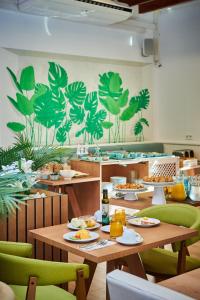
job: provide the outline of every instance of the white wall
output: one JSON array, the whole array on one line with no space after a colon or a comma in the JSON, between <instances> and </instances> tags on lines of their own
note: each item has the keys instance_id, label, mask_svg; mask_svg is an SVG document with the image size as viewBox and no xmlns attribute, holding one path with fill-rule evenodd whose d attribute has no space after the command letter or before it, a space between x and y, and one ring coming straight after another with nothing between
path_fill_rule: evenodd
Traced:
<instances>
[{"instance_id":1,"label":"white wall","mask_svg":"<svg viewBox=\"0 0 200 300\"><path fill-rule=\"evenodd\" d=\"M154 80L155 86L155 138L158 140L164 140L177 141L184 140L186 135L192 135L193 140L200 141L200 92L199 94L200 79L200 1L193 1L186 5L176 7L169 11L164 10L160 17L160 40L161 60L162 68L155 68L155 76Z\"/></svg>"}]
</instances>

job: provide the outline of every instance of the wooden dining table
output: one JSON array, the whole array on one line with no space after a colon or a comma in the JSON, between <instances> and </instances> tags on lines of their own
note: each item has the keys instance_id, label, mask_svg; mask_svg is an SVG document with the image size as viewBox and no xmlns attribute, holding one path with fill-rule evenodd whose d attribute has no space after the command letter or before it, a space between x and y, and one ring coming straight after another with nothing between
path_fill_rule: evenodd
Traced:
<instances>
[{"instance_id":1,"label":"wooden dining table","mask_svg":"<svg viewBox=\"0 0 200 300\"><path fill-rule=\"evenodd\" d=\"M135 227L129 224L128 227L136 230L144 239L142 243L140 244L128 246L116 243L114 245L91 251L87 250L83 250L79 247L83 243L71 242L64 240L63 235L71 231L67 228L67 224L57 225L38 229L30 230L30 236L35 239L58 248L77 255L84 258L84 263L89 264L90 271L90 275L86 282L86 292L88 293L96 268L98 263L106 262L106 271L107 273L113 270L121 264L128 266L129 272L146 279L146 275L139 253L155 247L160 247L174 242L181 241L181 248L179 252L177 269L179 274L183 273L185 270L185 265L186 253L185 240L195 236L199 233L195 230L161 222L158 226L147 228ZM97 229L96 231L99 235L99 239L110 239L109 234ZM109 299L108 292L107 294L107 299Z\"/></svg>"}]
</instances>

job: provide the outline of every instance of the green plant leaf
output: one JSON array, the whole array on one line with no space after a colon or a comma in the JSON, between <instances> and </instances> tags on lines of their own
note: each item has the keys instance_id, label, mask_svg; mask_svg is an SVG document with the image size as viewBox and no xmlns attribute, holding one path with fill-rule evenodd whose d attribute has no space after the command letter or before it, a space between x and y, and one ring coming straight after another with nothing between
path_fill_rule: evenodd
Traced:
<instances>
[{"instance_id":1,"label":"green plant leaf","mask_svg":"<svg viewBox=\"0 0 200 300\"><path fill-rule=\"evenodd\" d=\"M119 106L122 107L126 106L126 105L128 102L129 90L127 90L129 89L125 90L119 98L118 101Z\"/></svg>"},{"instance_id":2,"label":"green plant leaf","mask_svg":"<svg viewBox=\"0 0 200 300\"><path fill-rule=\"evenodd\" d=\"M80 130L76 132L75 137L79 137L85 132L86 128L85 127Z\"/></svg>"},{"instance_id":3,"label":"green plant leaf","mask_svg":"<svg viewBox=\"0 0 200 300\"><path fill-rule=\"evenodd\" d=\"M12 131L16 132L20 132L24 130L25 129L25 125L22 124L18 122L8 122L7 125L7 127L11 129Z\"/></svg>"},{"instance_id":4,"label":"green plant leaf","mask_svg":"<svg viewBox=\"0 0 200 300\"><path fill-rule=\"evenodd\" d=\"M18 105L17 101L15 101L12 97L8 96L7 97L11 103L19 112L23 114L19 108Z\"/></svg>"},{"instance_id":5,"label":"green plant leaf","mask_svg":"<svg viewBox=\"0 0 200 300\"><path fill-rule=\"evenodd\" d=\"M12 70L8 67L7 68L7 69L10 74L13 81L15 85L19 91L19 92L23 93L22 89L18 81L16 76Z\"/></svg>"},{"instance_id":6,"label":"green plant leaf","mask_svg":"<svg viewBox=\"0 0 200 300\"><path fill-rule=\"evenodd\" d=\"M141 119L139 121L149 127L149 123L147 119L143 118L139 118Z\"/></svg>"},{"instance_id":7,"label":"green plant leaf","mask_svg":"<svg viewBox=\"0 0 200 300\"><path fill-rule=\"evenodd\" d=\"M103 129L101 125L102 124L96 123L95 130L93 134L93 137L98 140L102 138L103 136Z\"/></svg>"},{"instance_id":8,"label":"green plant leaf","mask_svg":"<svg viewBox=\"0 0 200 300\"><path fill-rule=\"evenodd\" d=\"M56 107L57 105L58 110L64 110L66 106L66 103L65 98L63 92L59 89L52 88L51 90L52 92L52 99L55 103Z\"/></svg>"},{"instance_id":9,"label":"green plant leaf","mask_svg":"<svg viewBox=\"0 0 200 300\"><path fill-rule=\"evenodd\" d=\"M100 99L101 104L112 114L114 115L118 115L120 112L120 108L118 104L113 98L108 96L106 99Z\"/></svg>"},{"instance_id":10,"label":"green plant leaf","mask_svg":"<svg viewBox=\"0 0 200 300\"><path fill-rule=\"evenodd\" d=\"M59 127L56 133L56 139L58 142L63 144L66 140L66 131L64 127L60 127L60 129Z\"/></svg>"},{"instance_id":11,"label":"green plant leaf","mask_svg":"<svg viewBox=\"0 0 200 300\"><path fill-rule=\"evenodd\" d=\"M34 95L40 96L41 95L46 93L49 89L50 88L46 85L41 83L37 83L35 86L35 91Z\"/></svg>"},{"instance_id":12,"label":"green plant leaf","mask_svg":"<svg viewBox=\"0 0 200 300\"><path fill-rule=\"evenodd\" d=\"M117 101L120 96L121 95L123 90L121 87L122 82L120 77L118 73L110 72L102 74L99 75L99 80L100 80L98 88L99 88L99 95L100 101L101 101L105 100L108 96L113 98L113 99Z\"/></svg>"},{"instance_id":13,"label":"green plant leaf","mask_svg":"<svg viewBox=\"0 0 200 300\"><path fill-rule=\"evenodd\" d=\"M66 113L57 109L57 105L55 103L52 99L52 95L50 90L43 94L41 95L35 99L34 106L34 111L36 115L35 120L37 122L41 124L47 128L54 126L58 128L62 122L66 114Z\"/></svg>"},{"instance_id":14,"label":"green plant leaf","mask_svg":"<svg viewBox=\"0 0 200 300\"><path fill-rule=\"evenodd\" d=\"M86 95L86 89L85 85L82 81L78 81L76 82L71 83L73 84L69 84L65 90L66 92L66 97L68 98L71 105L82 105L84 102Z\"/></svg>"},{"instance_id":15,"label":"green plant leaf","mask_svg":"<svg viewBox=\"0 0 200 300\"><path fill-rule=\"evenodd\" d=\"M109 86L109 88L111 93L119 93L121 87L122 81L120 75L117 73L113 73L110 79Z\"/></svg>"},{"instance_id":16,"label":"green plant leaf","mask_svg":"<svg viewBox=\"0 0 200 300\"><path fill-rule=\"evenodd\" d=\"M34 101L32 100L34 99L30 100L25 96L22 94L17 93L16 95L17 99L17 104L20 112L25 116L29 116L34 112L33 103Z\"/></svg>"},{"instance_id":17,"label":"green plant leaf","mask_svg":"<svg viewBox=\"0 0 200 300\"><path fill-rule=\"evenodd\" d=\"M138 97L138 103L139 101L138 107L138 111L141 111L143 109L147 109L149 105L150 99L150 95L148 89L144 89L140 91Z\"/></svg>"},{"instance_id":18,"label":"green plant leaf","mask_svg":"<svg viewBox=\"0 0 200 300\"><path fill-rule=\"evenodd\" d=\"M139 121L137 122L136 123L134 127L134 133L136 136L140 134L141 134L141 133L143 130L143 126L141 122Z\"/></svg>"},{"instance_id":19,"label":"green plant leaf","mask_svg":"<svg viewBox=\"0 0 200 300\"><path fill-rule=\"evenodd\" d=\"M35 87L35 79L34 70L33 66L29 66L27 67L23 69L22 68L20 79L20 85L22 89L22 90L29 91L34 89Z\"/></svg>"},{"instance_id":20,"label":"green plant leaf","mask_svg":"<svg viewBox=\"0 0 200 300\"><path fill-rule=\"evenodd\" d=\"M85 99L84 106L85 110L89 111L93 113L97 113L96 112L98 106L98 102L97 93L96 91L94 92L88 93Z\"/></svg>"},{"instance_id":21,"label":"green plant leaf","mask_svg":"<svg viewBox=\"0 0 200 300\"><path fill-rule=\"evenodd\" d=\"M62 88L66 87L66 86L68 82L68 77L66 72L64 68L58 64L57 64L53 62L49 62L49 66L48 79L50 84L52 88Z\"/></svg>"},{"instance_id":22,"label":"green plant leaf","mask_svg":"<svg viewBox=\"0 0 200 300\"><path fill-rule=\"evenodd\" d=\"M123 121L127 121L131 119L135 114L137 110L138 104L137 102L134 102L126 108L122 113L120 117L120 120Z\"/></svg>"},{"instance_id":23,"label":"green plant leaf","mask_svg":"<svg viewBox=\"0 0 200 300\"><path fill-rule=\"evenodd\" d=\"M71 120L68 120L64 123L66 124L62 127L64 127L67 133L68 132L71 130L72 125L72 121Z\"/></svg>"},{"instance_id":24,"label":"green plant leaf","mask_svg":"<svg viewBox=\"0 0 200 300\"><path fill-rule=\"evenodd\" d=\"M75 105L71 108L70 109L70 117L72 121L73 122L77 124L81 124L83 122L85 115L84 109L82 107Z\"/></svg>"},{"instance_id":25,"label":"green plant leaf","mask_svg":"<svg viewBox=\"0 0 200 300\"><path fill-rule=\"evenodd\" d=\"M103 128L108 129L110 129L113 125L113 123L109 121L105 121L101 123Z\"/></svg>"},{"instance_id":26,"label":"green plant leaf","mask_svg":"<svg viewBox=\"0 0 200 300\"><path fill-rule=\"evenodd\" d=\"M100 121L101 122L105 120L107 116L107 114L105 110L102 109L100 110L96 113L95 117L98 122Z\"/></svg>"}]
</instances>

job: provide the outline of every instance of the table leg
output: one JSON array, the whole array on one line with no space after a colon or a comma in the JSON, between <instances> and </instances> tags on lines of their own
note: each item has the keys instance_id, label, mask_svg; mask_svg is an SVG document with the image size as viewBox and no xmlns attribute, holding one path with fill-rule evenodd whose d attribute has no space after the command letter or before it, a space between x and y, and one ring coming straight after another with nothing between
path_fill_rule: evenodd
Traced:
<instances>
[{"instance_id":1,"label":"table leg","mask_svg":"<svg viewBox=\"0 0 200 300\"><path fill-rule=\"evenodd\" d=\"M93 262L86 259L84 259L84 264L87 264L89 267L89 276L88 280L87 278L85 282L86 286L86 296L88 293L90 288L94 275L97 265L97 264Z\"/></svg>"},{"instance_id":2,"label":"table leg","mask_svg":"<svg viewBox=\"0 0 200 300\"><path fill-rule=\"evenodd\" d=\"M65 193L68 194L68 198L74 215L74 217L78 217L81 216L81 211L76 195L74 191L73 185L67 185L63 188L65 188Z\"/></svg>"},{"instance_id":3,"label":"table leg","mask_svg":"<svg viewBox=\"0 0 200 300\"><path fill-rule=\"evenodd\" d=\"M134 254L124 257L122 260L123 265L127 266L130 273L137 276L142 278L147 279L146 273L144 268L139 254L137 253L135 254Z\"/></svg>"},{"instance_id":4,"label":"table leg","mask_svg":"<svg viewBox=\"0 0 200 300\"><path fill-rule=\"evenodd\" d=\"M177 275L184 273L186 268L186 258L187 248L185 242L186 241L181 241L181 244L180 249L178 255L177 271Z\"/></svg>"}]
</instances>

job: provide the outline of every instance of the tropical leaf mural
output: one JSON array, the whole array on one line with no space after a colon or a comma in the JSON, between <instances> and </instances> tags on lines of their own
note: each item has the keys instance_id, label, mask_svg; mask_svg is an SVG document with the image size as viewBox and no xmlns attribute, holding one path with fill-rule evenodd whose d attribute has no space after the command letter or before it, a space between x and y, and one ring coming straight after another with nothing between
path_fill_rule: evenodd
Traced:
<instances>
[{"instance_id":1,"label":"tropical leaf mural","mask_svg":"<svg viewBox=\"0 0 200 300\"><path fill-rule=\"evenodd\" d=\"M91 144L101 140L106 135L109 142L121 142L126 141L127 124L131 124L133 134L137 140L143 140L144 136L143 132L145 127L149 127L149 122L143 115L143 111L149 108L150 96L148 89L141 89L137 95L130 95L129 89L123 86L123 82L119 73L110 71L99 75L98 89L93 91L87 91L86 84L82 81L76 81L70 82L70 78L66 70L60 65L54 62L49 62L49 66L47 76L45 83L37 82L33 66L28 66L22 69L19 74L15 74L11 69L7 67L8 72L16 89L16 93L15 97L7 96L9 102L22 118L21 122L11 121L7 123L7 127L16 133L23 132L24 136L29 138L32 144L38 146L42 144L49 144L58 143L62 145L71 143L76 144L76 140Z\"/></svg>"}]
</instances>

